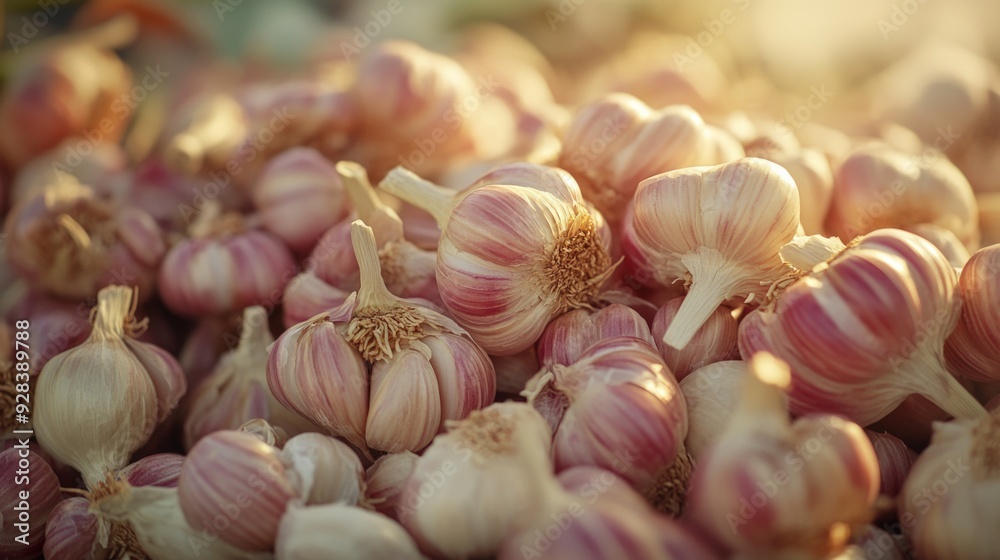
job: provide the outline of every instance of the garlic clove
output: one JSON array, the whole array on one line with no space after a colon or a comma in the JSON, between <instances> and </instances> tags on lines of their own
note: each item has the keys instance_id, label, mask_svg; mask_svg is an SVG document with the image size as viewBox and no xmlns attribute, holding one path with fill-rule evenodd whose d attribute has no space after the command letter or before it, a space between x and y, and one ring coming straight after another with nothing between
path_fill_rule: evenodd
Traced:
<instances>
[{"instance_id":1,"label":"garlic clove","mask_svg":"<svg viewBox=\"0 0 1000 560\"><path fill-rule=\"evenodd\" d=\"M358 351L340 335L332 313L328 312L292 327L279 337L270 350L267 368L268 386L278 402L327 430L330 434L344 438L361 449L365 448L365 425L368 414L368 367ZM353 308L354 300L353 296L344 304L344 309Z\"/></svg>"},{"instance_id":2,"label":"garlic clove","mask_svg":"<svg viewBox=\"0 0 1000 560\"><path fill-rule=\"evenodd\" d=\"M187 390L187 383L185 374L177 360L168 352L154 345L126 337L124 341L126 345L148 373L156 392L158 409L156 419L158 423L164 421L176 407Z\"/></svg>"},{"instance_id":3,"label":"garlic clove","mask_svg":"<svg viewBox=\"0 0 1000 560\"><path fill-rule=\"evenodd\" d=\"M833 193L833 172L829 161L823 153L814 149L802 149L795 152L763 156L788 170L798 189L800 200L800 219L805 235L824 234L824 222L829 209Z\"/></svg>"},{"instance_id":4,"label":"garlic clove","mask_svg":"<svg viewBox=\"0 0 1000 560\"><path fill-rule=\"evenodd\" d=\"M545 328L537 343L539 363L546 366L557 364L568 365L577 361L591 345L603 339L619 336L630 336L642 339L651 344L655 344L649 326L639 313L627 306L619 303L614 303L596 311L585 309L572 310L552 320Z\"/></svg>"},{"instance_id":5,"label":"garlic clove","mask_svg":"<svg viewBox=\"0 0 1000 560\"><path fill-rule=\"evenodd\" d=\"M945 342L945 356L949 369L966 379L991 383L1000 382L1000 335L997 331L1000 326L1000 319L997 312L997 304L1000 292L1000 245L992 245L976 252L961 271L958 286L963 302L957 326Z\"/></svg>"},{"instance_id":6,"label":"garlic clove","mask_svg":"<svg viewBox=\"0 0 1000 560\"><path fill-rule=\"evenodd\" d=\"M322 560L345 556L378 560L418 560L423 558L413 540L404 529L388 517L344 504L330 504L321 506L291 507L282 519L275 548L277 557L290 560Z\"/></svg>"},{"instance_id":7,"label":"garlic clove","mask_svg":"<svg viewBox=\"0 0 1000 560\"><path fill-rule=\"evenodd\" d=\"M737 345L738 337L738 328L737 321L728 307L717 307L696 332L690 341L683 349L679 350L665 343L663 339L666 332L670 327L684 301L685 296L672 299L659 308L653 322L651 331L657 349L677 381L682 381L689 373L701 367L720 361L738 359L739 353Z\"/></svg>"},{"instance_id":8,"label":"garlic clove","mask_svg":"<svg viewBox=\"0 0 1000 560\"><path fill-rule=\"evenodd\" d=\"M252 435L234 431L220 431L205 436L190 451L182 467L177 492L184 518L195 532L211 531L219 518L230 521L227 529L215 528L219 538L236 548L254 552L266 552L273 548L279 522L289 502L299 496L297 481L289 468L288 459L277 449L264 443ZM252 510L253 515L242 514Z\"/></svg>"},{"instance_id":9,"label":"garlic clove","mask_svg":"<svg viewBox=\"0 0 1000 560\"><path fill-rule=\"evenodd\" d=\"M44 557L52 559L71 558L85 560L107 560L110 556L110 551L98 543L98 517L89 511L90 503L85 497L71 497L57 503L52 510L45 527Z\"/></svg>"},{"instance_id":10,"label":"garlic clove","mask_svg":"<svg viewBox=\"0 0 1000 560\"><path fill-rule=\"evenodd\" d=\"M316 433L304 433L291 438L284 445L282 452L290 465L290 469L296 473L300 488L300 494L307 505L342 503L353 506L365 502L365 472L357 455L349 446L333 438Z\"/></svg>"},{"instance_id":11,"label":"garlic clove","mask_svg":"<svg viewBox=\"0 0 1000 560\"><path fill-rule=\"evenodd\" d=\"M386 454L379 458L365 471L365 491L364 500L378 512L391 518L397 520L396 508L405 484L412 473L419 457L410 451L405 451L398 453Z\"/></svg>"},{"instance_id":12,"label":"garlic clove","mask_svg":"<svg viewBox=\"0 0 1000 560\"><path fill-rule=\"evenodd\" d=\"M696 461L700 460L705 451L711 447L720 436L733 415L742 393L742 383L746 373L746 364L741 361L721 361L698 368L680 381L679 385L688 407L688 432L685 441L685 448Z\"/></svg>"},{"instance_id":13,"label":"garlic clove","mask_svg":"<svg viewBox=\"0 0 1000 560\"><path fill-rule=\"evenodd\" d=\"M394 354L392 360L375 362L372 367L371 392L365 435L368 446L378 450L393 453L404 451L419 451L428 445L437 433L442 421L440 390L434 368L425 355L415 350L408 349Z\"/></svg>"},{"instance_id":14,"label":"garlic clove","mask_svg":"<svg viewBox=\"0 0 1000 560\"><path fill-rule=\"evenodd\" d=\"M496 378L491 360L484 351L467 337L444 333L439 335L426 337L420 341L431 351L430 363L435 373L440 392L442 420L458 420L464 418L474 410L483 408L491 403L496 392Z\"/></svg>"},{"instance_id":15,"label":"garlic clove","mask_svg":"<svg viewBox=\"0 0 1000 560\"><path fill-rule=\"evenodd\" d=\"M905 228L905 230L918 235L931 242L948 260L956 269L962 269L971 257L969 250L952 231L933 224L919 224Z\"/></svg>"},{"instance_id":16,"label":"garlic clove","mask_svg":"<svg viewBox=\"0 0 1000 560\"><path fill-rule=\"evenodd\" d=\"M899 439L887 433L880 433L865 429L866 434L872 443L879 464L880 478L879 494L895 498L898 495L916 458L917 454L911 450Z\"/></svg>"},{"instance_id":17,"label":"garlic clove","mask_svg":"<svg viewBox=\"0 0 1000 560\"><path fill-rule=\"evenodd\" d=\"M50 466L35 453L24 447L16 447L0 452L0 474L6 482L0 488L0 518L3 522L0 527L0 556L12 560L26 560L38 557L43 549L44 529L52 511L60 501L59 480Z\"/></svg>"}]
</instances>

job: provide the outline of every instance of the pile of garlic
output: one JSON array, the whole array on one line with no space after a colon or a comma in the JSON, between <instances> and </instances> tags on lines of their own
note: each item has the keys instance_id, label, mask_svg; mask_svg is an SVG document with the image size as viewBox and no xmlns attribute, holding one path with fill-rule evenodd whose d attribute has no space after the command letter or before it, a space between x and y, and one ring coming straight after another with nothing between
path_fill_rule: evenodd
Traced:
<instances>
[{"instance_id":1,"label":"pile of garlic","mask_svg":"<svg viewBox=\"0 0 1000 560\"><path fill-rule=\"evenodd\" d=\"M876 116L837 129L810 122L791 128L764 112L748 113L705 91L703 82L644 57L556 74L544 56L509 31L483 27L448 56L400 40L374 44L354 63L318 55L299 74L259 67L233 80L206 63L189 83L164 93L171 103L143 105L121 143L117 127L68 167L57 163L81 141L74 132L110 116L109 100L127 91L131 71L112 50L138 40L112 23L45 45L11 77L0 103L0 126L25 140L0 143L5 238L0 276L1 519L22 518L0 526L0 556L13 559L474 559L989 559L1000 551L1000 208L994 155L1000 152L1000 71L984 59L991 81L909 71L920 100L886 109L887 86L865 89ZM934 112L962 116L961 141L941 148L930 123ZM28 465L30 501L10 488ZM859 109L829 107L844 122Z\"/></svg>"}]
</instances>

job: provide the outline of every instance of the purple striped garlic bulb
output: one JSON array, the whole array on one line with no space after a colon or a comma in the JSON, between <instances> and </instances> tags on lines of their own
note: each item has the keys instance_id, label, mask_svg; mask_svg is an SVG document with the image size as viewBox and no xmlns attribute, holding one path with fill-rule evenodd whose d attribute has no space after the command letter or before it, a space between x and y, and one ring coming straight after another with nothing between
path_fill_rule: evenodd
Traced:
<instances>
[{"instance_id":1,"label":"purple striped garlic bulb","mask_svg":"<svg viewBox=\"0 0 1000 560\"><path fill-rule=\"evenodd\" d=\"M687 433L687 406L680 388L655 348L644 340L627 336L599 340L572 363L546 366L530 380L521 395L548 421L553 433L553 458L557 472L574 466L591 465L615 472L631 484L659 509L678 515L682 507L692 464L683 443Z\"/></svg>"},{"instance_id":2,"label":"purple striped garlic bulb","mask_svg":"<svg viewBox=\"0 0 1000 560\"><path fill-rule=\"evenodd\" d=\"M443 302L455 319L490 355L514 355L535 343L550 320L569 310L592 307L598 300L601 288L616 268L610 257L611 238L602 216L585 202L575 181L563 171L537 166L540 174L536 179L517 173L493 175L498 182L484 185L480 182L457 195L398 168L388 175L379 187L431 213L442 229L437 252L437 285Z\"/></svg>"},{"instance_id":3,"label":"purple striped garlic bulb","mask_svg":"<svg viewBox=\"0 0 1000 560\"><path fill-rule=\"evenodd\" d=\"M359 220L352 225L352 242L361 273L360 290L350 296L342 306L295 325L279 337L272 348L267 368L268 384L277 400L335 436L344 438L365 452L370 448L385 452L418 451L428 445L447 420L458 420L493 401L495 393L495 374L489 357L455 322L435 310L428 301L400 299L388 291L381 276L377 244L373 230Z\"/></svg>"},{"instance_id":4,"label":"purple striped garlic bulb","mask_svg":"<svg viewBox=\"0 0 1000 560\"><path fill-rule=\"evenodd\" d=\"M653 176L640 183L634 197L634 210L624 229L624 246L628 258L651 273L656 283L666 287L677 281L684 281L689 292L663 337L664 342L677 349L683 349L713 312L726 301L760 302L772 284L788 271L778 253L782 246L791 241L799 228L799 200L796 185L786 170L771 162L756 158L746 158L719 166L686 168Z\"/></svg>"}]
</instances>

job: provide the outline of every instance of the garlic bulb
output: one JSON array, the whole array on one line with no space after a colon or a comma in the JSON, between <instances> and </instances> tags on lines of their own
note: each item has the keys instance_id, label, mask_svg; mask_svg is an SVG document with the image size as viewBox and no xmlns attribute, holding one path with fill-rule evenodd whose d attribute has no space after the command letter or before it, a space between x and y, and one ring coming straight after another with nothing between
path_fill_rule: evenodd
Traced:
<instances>
[{"instance_id":1,"label":"garlic bulb","mask_svg":"<svg viewBox=\"0 0 1000 560\"><path fill-rule=\"evenodd\" d=\"M867 235L827 263L822 263L782 291L772 309L759 309L749 314L740 324L740 350L745 359L764 349L789 363L795 379L789 392L792 413L823 412L841 414L865 427L887 415L910 394L921 394L954 416L974 418L986 415L981 405L945 370L943 354L944 339L957 322L960 304L955 295L957 279L953 268L933 245L918 236L898 230L880 230Z\"/></svg>"},{"instance_id":2,"label":"garlic bulb","mask_svg":"<svg viewBox=\"0 0 1000 560\"><path fill-rule=\"evenodd\" d=\"M252 198L264 228L279 238L295 251L308 251L322 235L346 215L348 210L343 189L334 166L313 148L297 147L285 151L268 162L252 189Z\"/></svg>"},{"instance_id":3,"label":"garlic bulb","mask_svg":"<svg viewBox=\"0 0 1000 560\"><path fill-rule=\"evenodd\" d=\"M5 130L19 130L18 135L4 135L0 140L0 157L10 169L16 169L33 157L58 144L64 139L88 133L100 139L81 144L79 151L101 145L117 143L128 123L129 105L119 100L129 99L132 77L128 67L111 49L112 45L78 40L40 48L22 64L13 66L0 101L0 125ZM25 26L23 40L34 26Z\"/></svg>"},{"instance_id":4,"label":"garlic bulb","mask_svg":"<svg viewBox=\"0 0 1000 560\"><path fill-rule=\"evenodd\" d=\"M401 522L425 552L437 558L454 559L477 558L495 554L506 537L521 528L529 526L533 517L544 512L549 504L559 493L559 488L551 476L552 466L549 458L551 434L545 421L533 408L521 403L506 402L493 404L471 414L464 420L447 422L447 433L439 435L419 459L399 499L397 513ZM466 504L454 496L474 496L478 504L471 514Z\"/></svg>"},{"instance_id":5,"label":"garlic bulb","mask_svg":"<svg viewBox=\"0 0 1000 560\"><path fill-rule=\"evenodd\" d=\"M552 320L545 328L537 343L538 362L544 366L559 365L569 365L579 360L586 350L598 341L619 336L628 336L639 338L652 345L654 341L647 323L636 311L625 305L614 303L598 310L578 309L568 312Z\"/></svg>"},{"instance_id":6,"label":"garlic bulb","mask_svg":"<svg viewBox=\"0 0 1000 560\"><path fill-rule=\"evenodd\" d=\"M626 558L636 560L705 560L722 559L721 555L702 542L679 522L657 514L626 482L608 471L592 467L574 467L560 474L558 478L563 490L555 505L521 533L506 539L497 559L504 560L535 558L564 558L601 560L612 558Z\"/></svg>"},{"instance_id":7,"label":"garlic bulb","mask_svg":"<svg viewBox=\"0 0 1000 560\"><path fill-rule=\"evenodd\" d=\"M716 308L699 328L685 347L679 350L665 343L663 339L682 306L686 295L672 299L659 308L652 325L652 334L656 346L666 364L677 380L681 381L694 370L719 361L738 359L739 355L737 344L738 326L737 321L730 309L724 306Z\"/></svg>"},{"instance_id":8,"label":"garlic bulb","mask_svg":"<svg viewBox=\"0 0 1000 560\"><path fill-rule=\"evenodd\" d=\"M398 169L387 175L380 188L432 213L442 228L437 254L437 282L442 301L455 318L490 355L510 355L522 351L536 342L548 321L566 311L589 307L595 302L602 285L614 270L610 255L610 235L599 213L589 209L571 178L560 175L561 197L549 190L506 184L495 184L472 188L457 196Z\"/></svg>"},{"instance_id":9,"label":"garlic bulb","mask_svg":"<svg viewBox=\"0 0 1000 560\"><path fill-rule=\"evenodd\" d=\"M727 133L708 126L694 109L685 105L674 105L655 111L638 99L625 93L612 93L581 109L568 126L558 164L577 178L584 196L613 224L621 223L623 211L640 181L657 174L681 168L718 164L745 156L743 151ZM719 144L728 142L735 144L735 149L720 149Z\"/></svg>"},{"instance_id":10,"label":"garlic bulb","mask_svg":"<svg viewBox=\"0 0 1000 560\"><path fill-rule=\"evenodd\" d=\"M453 59L426 50L411 42L392 40L383 42L364 56L358 68L357 80L352 92L357 104L360 123L359 147L361 161L376 179L381 179L389 169L401 163L421 174L436 176L452 162L471 158L490 159L507 151L514 141L513 119L504 103L492 94L497 89L492 76L473 78ZM475 102L475 111L466 108ZM404 89L398 84L409 84Z\"/></svg>"},{"instance_id":11,"label":"garlic bulb","mask_svg":"<svg viewBox=\"0 0 1000 560\"><path fill-rule=\"evenodd\" d=\"M688 294L662 339L673 348L683 349L714 310L727 300L761 300L768 289L786 270L778 254L779 249L794 237L799 226L799 199L794 181L783 168L765 160L746 158L731 163L707 168L688 168L651 177L640 183L634 198L634 212L623 233L630 239L623 247L637 263L646 263L656 282L666 286L680 279L688 285Z\"/></svg>"},{"instance_id":12,"label":"garlic bulb","mask_svg":"<svg viewBox=\"0 0 1000 560\"><path fill-rule=\"evenodd\" d=\"M458 325L420 300L403 300L390 293L381 279L376 240L371 229L359 220L352 225L352 241L361 271L361 289L341 306L297 325L285 332L272 347L268 364L268 384L278 401L327 430L330 434L344 438L362 450L370 448L388 452L417 451L429 444L446 419L459 419L491 402L495 394L495 375L489 358Z\"/></svg>"},{"instance_id":13,"label":"garlic bulb","mask_svg":"<svg viewBox=\"0 0 1000 560\"><path fill-rule=\"evenodd\" d=\"M396 508L405 484L412 473L419 458L416 454L408 451L397 453L386 454L376 460L367 470L365 474L365 499L376 511L393 519L397 519Z\"/></svg>"},{"instance_id":14,"label":"garlic bulb","mask_svg":"<svg viewBox=\"0 0 1000 560\"><path fill-rule=\"evenodd\" d=\"M732 417L739 401L742 390L743 379L746 375L746 365L741 361L721 361L698 368L680 381L679 386L687 403L688 431L685 441L685 448L696 461L700 460L704 452L716 442Z\"/></svg>"},{"instance_id":15,"label":"garlic bulb","mask_svg":"<svg viewBox=\"0 0 1000 560\"><path fill-rule=\"evenodd\" d=\"M6 220L4 230L8 244L7 255L9 264L30 282L58 297L81 300L94 296L100 288L113 284L134 285L145 298L152 294L158 266L166 251L166 244L161 231L153 218L143 211L104 199L93 188L80 184L75 177L60 173L59 182L40 189L15 206Z\"/></svg>"},{"instance_id":16,"label":"garlic bulb","mask_svg":"<svg viewBox=\"0 0 1000 560\"><path fill-rule=\"evenodd\" d=\"M765 352L751 359L738 408L721 436L698 463L692 478L688 504L692 518L714 537L736 551L761 557L780 557L782 553L797 552L822 557L843 547L853 525L866 525L878 491L878 465L874 451L862 428L837 416L807 416L790 423L787 409L782 402L782 392L792 382L788 366Z\"/></svg>"},{"instance_id":17,"label":"garlic bulb","mask_svg":"<svg viewBox=\"0 0 1000 560\"><path fill-rule=\"evenodd\" d=\"M522 394L547 421L553 433L553 458L557 472L579 465L591 465L614 471L629 482L659 509L674 514L680 513L691 465L683 440L687 433L687 406L677 384L655 349L645 341L627 336L601 340L594 344L573 363L568 365L555 364L545 367L530 380Z\"/></svg>"},{"instance_id":18,"label":"garlic bulb","mask_svg":"<svg viewBox=\"0 0 1000 560\"><path fill-rule=\"evenodd\" d=\"M1000 245L992 245L976 252L961 271L958 284L958 290L962 299L962 306L957 325L945 343L945 358L951 371L967 379L991 383L1000 382L1000 315L997 304L1000 299Z\"/></svg>"},{"instance_id":19,"label":"garlic bulb","mask_svg":"<svg viewBox=\"0 0 1000 560\"><path fill-rule=\"evenodd\" d=\"M924 223L938 225L953 232L967 246L974 249L978 243L977 209L973 192L967 180L957 168L943 156L932 158L914 156L880 144L870 144L857 148L836 171L833 197L826 223L826 231L845 240L883 228L906 228Z\"/></svg>"},{"instance_id":20,"label":"garlic bulb","mask_svg":"<svg viewBox=\"0 0 1000 560\"><path fill-rule=\"evenodd\" d=\"M913 544L916 557L931 560L959 559L970 560L994 558L1000 542L996 528L1000 526L1000 513L996 506L1000 492L1000 412L993 411L990 416L976 420L958 420L946 423L935 423L932 443L915 462L898 499L900 521L907 536Z\"/></svg>"},{"instance_id":21,"label":"garlic bulb","mask_svg":"<svg viewBox=\"0 0 1000 560\"><path fill-rule=\"evenodd\" d=\"M348 445L331 437L316 433L303 433L289 439L282 448L282 454L290 465L290 469L296 474L301 497L308 505L335 503L354 505L365 503L365 472L357 455Z\"/></svg>"},{"instance_id":22,"label":"garlic bulb","mask_svg":"<svg viewBox=\"0 0 1000 560\"><path fill-rule=\"evenodd\" d=\"M39 444L54 457L79 471L88 487L104 479L106 474L123 468L131 455L149 439L156 425L166 419L186 390L186 380L176 360L163 350L133 338L146 325L135 321L134 290L121 286L110 286L99 291L97 305L93 312L93 330L84 343L51 359L39 374L35 392L34 427Z\"/></svg>"},{"instance_id":23,"label":"garlic bulb","mask_svg":"<svg viewBox=\"0 0 1000 560\"><path fill-rule=\"evenodd\" d=\"M194 532L202 534L216 533L212 540L216 537L237 548L248 551L261 552L272 550L280 520L289 502L300 496L299 480L290 468L290 461L277 449L264 443L252 435L235 431L224 430L209 434L198 441L188 454L181 470L177 492L184 518Z\"/></svg>"},{"instance_id":24,"label":"garlic bulb","mask_svg":"<svg viewBox=\"0 0 1000 560\"><path fill-rule=\"evenodd\" d=\"M348 556L376 560L418 560L423 558L412 539L403 528L387 517L355 507L338 503L320 506L302 507L291 507L285 514L280 525L275 548L276 558L284 560L323 560Z\"/></svg>"},{"instance_id":25,"label":"garlic bulb","mask_svg":"<svg viewBox=\"0 0 1000 560\"><path fill-rule=\"evenodd\" d=\"M208 201L189 230L191 237L174 245L165 257L159 273L159 293L167 307L178 314L191 316L218 315L241 310L252 305L274 306L281 298L285 286L294 275L295 263L289 249L280 241L268 233L247 228L241 215L234 213L220 215L221 209L216 201Z\"/></svg>"},{"instance_id":26,"label":"garlic bulb","mask_svg":"<svg viewBox=\"0 0 1000 560\"><path fill-rule=\"evenodd\" d=\"M328 230L306 261L307 270L297 276L289 285L283 297L286 325L291 326L344 303L347 297L361 285L357 262L350 240L351 223L358 218L373 229L378 246L378 254L383 280L390 292L404 298L420 298L436 303L440 301L435 278L436 253L424 250L404 238L404 226L398 214L381 200L369 182L364 168L354 162L340 161L334 169L351 200L357 218L350 217Z\"/></svg>"},{"instance_id":27,"label":"garlic bulb","mask_svg":"<svg viewBox=\"0 0 1000 560\"><path fill-rule=\"evenodd\" d=\"M269 346L274 340L269 331L267 311L262 307L255 306L244 309L242 328L238 346L223 356L214 370L192 393L188 401L184 426L184 437L185 447L190 449L198 439L214 431L226 429L236 429L251 419L259 418L281 428L290 435L315 430L315 426L277 401L268 389L266 374Z\"/></svg>"},{"instance_id":28,"label":"garlic bulb","mask_svg":"<svg viewBox=\"0 0 1000 560\"><path fill-rule=\"evenodd\" d=\"M5 482L0 488L0 553L3 558L11 560L27 560L39 557L43 548L45 526L50 514L60 500L59 480L49 465L24 444L0 452L0 474Z\"/></svg>"},{"instance_id":29,"label":"garlic bulb","mask_svg":"<svg viewBox=\"0 0 1000 560\"><path fill-rule=\"evenodd\" d=\"M917 454L912 451L899 439L887 433L880 433L865 429L865 431L872 444L879 464L880 479L879 494L895 498L899 493L916 458Z\"/></svg>"}]
</instances>

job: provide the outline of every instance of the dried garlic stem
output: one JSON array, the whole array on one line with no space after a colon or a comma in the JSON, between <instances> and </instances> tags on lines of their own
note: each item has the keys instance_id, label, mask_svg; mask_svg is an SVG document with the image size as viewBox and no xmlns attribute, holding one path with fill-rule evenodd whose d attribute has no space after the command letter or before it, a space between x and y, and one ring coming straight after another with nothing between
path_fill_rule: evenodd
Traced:
<instances>
[{"instance_id":1,"label":"dried garlic stem","mask_svg":"<svg viewBox=\"0 0 1000 560\"><path fill-rule=\"evenodd\" d=\"M440 227L444 229L452 211L459 199L457 192L434 184L420 177L414 173L402 167L397 166L389 172L379 185L379 188L430 213L435 219Z\"/></svg>"},{"instance_id":2,"label":"dried garlic stem","mask_svg":"<svg viewBox=\"0 0 1000 560\"><path fill-rule=\"evenodd\" d=\"M730 297L741 280L733 267L722 254L713 249L703 248L696 253L689 253L682 256L681 261L688 271L691 278L689 290L674 319L663 336L663 341L674 348L681 350L687 345L700 328L717 308Z\"/></svg>"},{"instance_id":3,"label":"dried garlic stem","mask_svg":"<svg viewBox=\"0 0 1000 560\"><path fill-rule=\"evenodd\" d=\"M905 375L914 379L924 379L928 386L934 386L934 390L927 391L923 395L946 412L956 418L979 419L985 419L990 415L986 410L953 375L948 372L944 364L940 351L936 353L928 344L919 348L908 360L897 366ZM909 371L908 376L904 371Z\"/></svg>"},{"instance_id":4,"label":"dried garlic stem","mask_svg":"<svg viewBox=\"0 0 1000 560\"><path fill-rule=\"evenodd\" d=\"M558 295L561 311L591 306L598 294L601 286L617 265L612 266L608 253L601 242L597 226L592 216L584 208L577 208L576 214L570 219L567 225L558 235L552 247L548 249L543 267L543 289L548 293Z\"/></svg>"},{"instance_id":5,"label":"dried garlic stem","mask_svg":"<svg viewBox=\"0 0 1000 560\"><path fill-rule=\"evenodd\" d=\"M403 239L403 223L397 214L381 200L368 178L367 173L363 166L349 161L341 161L336 164L336 170L340 175L345 189L358 217L376 232L383 243Z\"/></svg>"},{"instance_id":6,"label":"dried garlic stem","mask_svg":"<svg viewBox=\"0 0 1000 560\"><path fill-rule=\"evenodd\" d=\"M239 343L236 351L243 355L263 354L267 355L267 349L274 340L269 328L267 311L261 306L252 306L244 309Z\"/></svg>"},{"instance_id":7,"label":"dried garlic stem","mask_svg":"<svg viewBox=\"0 0 1000 560\"><path fill-rule=\"evenodd\" d=\"M98 338L125 338L126 334L131 335L137 327L134 318L137 302L135 297L137 290L131 287L114 285L99 290L97 306L93 309L91 319L94 325L91 336Z\"/></svg>"},{"instance_id":8,"label":"dried garlic stem","mask_svg":"<svg viewBox=\"0 0 1000 560\"><path fill-rule=\"evenodd\" d=\"M416 308L407 304L389 292L382 277L378 251L373 231L358 219L351 226L352 243L359 266L361 286L357 297L357 308L347 326L346 339L358 348L363 357L370 362L389 359L394 353L409 347L410 343L435 330L442 330L441 325L436 324Z\"/></svg>"},{"instance_id":9,"label":"dried garlic stem","mask_svg":"<svg viewBox=\"0 0 1000 560\"><path fill-rule=\"evenodd\" d=\"M224 213L221 203L216 200L208 200L204 205L189 228L188 232L191 237L201 238L239 233L247 229L246 223L242 215L237 212Z\"/></svg>"}]
</instances>

